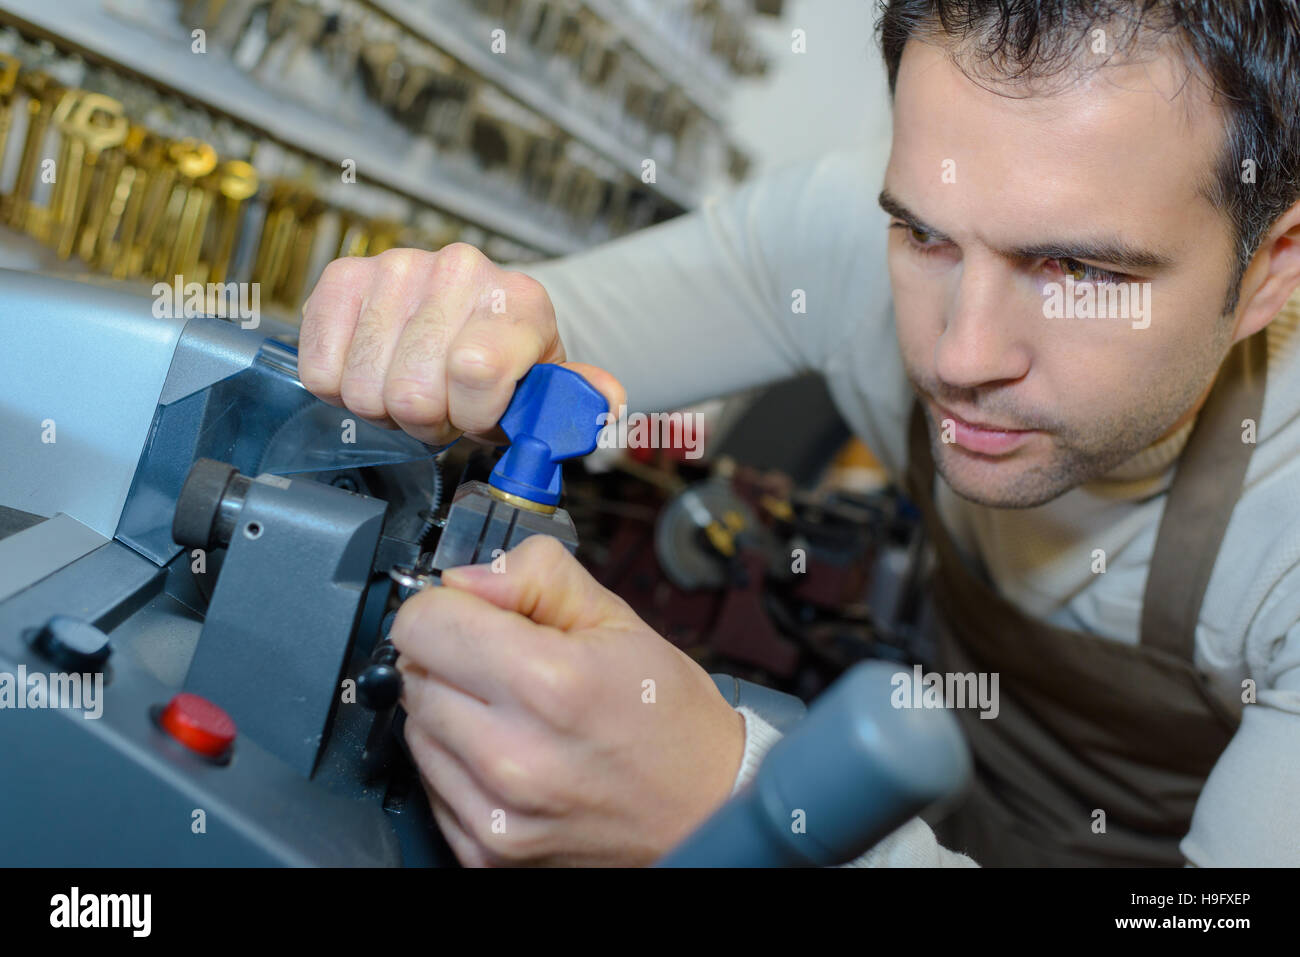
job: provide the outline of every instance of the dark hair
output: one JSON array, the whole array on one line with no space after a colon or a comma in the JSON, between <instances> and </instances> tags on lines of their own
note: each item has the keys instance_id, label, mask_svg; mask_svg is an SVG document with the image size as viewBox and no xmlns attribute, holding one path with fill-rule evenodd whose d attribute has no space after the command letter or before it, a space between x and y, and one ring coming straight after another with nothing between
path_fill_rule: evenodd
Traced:
<instances>
[{"instance_id":1,"label":"dark hair","mask_svg":"<svg viewBox=\"0 0 1300 957\"><path fill-rule=\"evenodd\" d=\"M1235 310L1243 274L1269 227L1300 198L1300 0L877 0L879 15L876 26L893 93L904 46L909 38L937 39L954 46L967 73L974 66L1010 83L1054 76L1069 69L1088 69L1088 35L1097 28L1106 29L1115 41L1106 43L1108 57L1165 38L1173 39L1226 112L1226 141L1202 189L1208 200L1225 213L1236 235L1236 261L1224 312ZM1243 167L1253 160L1255 183L1243 182Z\"/></svg>"}]
</instances>

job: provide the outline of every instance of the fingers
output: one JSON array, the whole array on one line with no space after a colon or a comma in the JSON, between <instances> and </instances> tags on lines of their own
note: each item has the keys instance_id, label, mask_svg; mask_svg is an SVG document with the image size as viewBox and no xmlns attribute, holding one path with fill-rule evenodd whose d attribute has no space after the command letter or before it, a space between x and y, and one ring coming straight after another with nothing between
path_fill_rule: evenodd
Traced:
<instances>
[{"instance_id":1,"label":"fingers","mask_svg":"<svg viewBox=\"0 0 1300 957\"><path fill-rule=\"evenodd\" d=\"M626 406L626 391L620 381L604 369L589 364L573 362L563 362L562 365L586 379L591 385L604 395L609 405L609 411L614 417L613 421L620 416L620 409Z\"/></svg>"},{"instance_id":2,"label":"fingers","mask_svg":"<svg viewBox=\"0 0 1300 957\"><path fill-rule=\"evenodd\" d=\"M344 365L340 389L342 401L346 407L368 421L395 425L385 405L384 388L387 374L408 319L419 307L426 280L427 258L408 250L390 250L375 257L369 288L362 301Z\"/></svg>"},{"instance_id":3,"label":"fingers","mask_svg":"<svg viewBox=\"0 0 1300 957\"><path fill-rule=\"evenodd\" d=\"M438 823L457 858L467 866L485 866L488 862L488 854L475 837L483 831L483 822L488 821L489 834L493 804L462 763L417 722L408 717L404 733L412 757L417 763Z\"/></svg>"},{"instance_id":4,"label":"fingers","mask_svg":"<svg viewBox=\"0 0 1300 957\"><path fill-rule=\"evenodd\" d=\"M504 570L499 572L489 565L467 566L445 570L442 577L444 587L472 594L497 607L520 614L536 623L567 631L607 624L613 619L634 618L627 605L598 583L582 565L553 537L535 534L504 555Z\"/></svg>"},{"instance_id":5,"label":"fingers","mask_svg":"<svg viewBox=\"0 0 1300 957\"><path fill-rule=\"evenodd\" d=\"M496 720L504 721L521 716L561 730L573 728L582 707L583 679L580 667L581 645L569 641L555 628L535 623L515 611L505 610L476 595L452 586L430 588L405 601L390 634L405 667L418 666L437 682L479 700ZM509 575L493 575L489 566L473 566L498 579ZM625 604L626 620L638 621Z\"/></svg>"},{"instance_id":6,"label":"fingers","mask_svg":"<svg viewBox=\"0 0 1300 957\"><path fill-rule=\"evenodd\" d=\"M363 300L370 287L373 264L370 260L347 256L329 263L303 307L303 318L299 340L299 375L304 386L321 399L335 405L341 405L341 381L348 350Z\"/></svg>"},{"instance_id":7,"label":"fingers","mask_svg":"<svg viewBox=\"0 0 1300 957\"><path fill-rule=\"evenodd\" d=\"M492 436L520 378L537 362L563 362L566 356L558 335L553 307L544 288L527 274L500 269L471 245L456 242L434 253L396 248L370 258L343 258L328 265L304 307L298 372L305 387L326 401L345 406L363 419L391 428L399 427L430 444L445 444L462 432ZM605 395L613 411L624 401L621 384L600 369L572 365Z\"/></svg>"},{"instance_id":8,"label":"fingers","mask_svg":"<svg viewBox=\"0 0 1300 957\"><path fill-rule=\"evenodd\" d=\"M434 677L488 704L509 703L517 698L515 691L521 663L540 650L540 639L536 627L512 612L502 610L471 594L451 588L436 587L425 590L404 602L392 629L391 637L403 661L418 665Z\"/></svg>"},{"instance_id":9,"label":"fingers","mask_svg":"<svg viewBox=\"0 0 1300 957\"><path fill-rule=\"evenodd\" d=\"M460 864L465 867L486 867L488 863L486 856L466 833L455 816L454 812L437 793L426 777L421 773L421 780L430 804L430 808L438 828Z\"/></svg>"},{"instance_id":10,"label":"fingers","mask_svg":"<svg viewBox=\"0 0 1300 957\"><path fill-rule=\"evenodd\" d=\"M467 290L454 287L424 301L405 324L397 340L383 386L383 400L389 415L406 431L418 439L431 444L447 444L456 437L457 431L451 424L448 407L446 368L448 347L469 307Z\"/></svg>"},{"instance_id":11,"label":"fingers","mask_svg":"<svg viewBox=\"0 0 1300 957\"><path fill-rule=\"evenodd\" d=\"M438 679L417 664L401 658L398 665L403 677L401 702L409 716L468 767L475 767L491 757L494 750L485 743L499 728L499 719L490 710L487 704L471 695Z\"/></svg>"},{"instance_id":12,"label":"fingers","mask_svg":"<svg viewBox=\"0 0 1300 957\"><path fill-rule=\"evenodd\" d=\"M448 414L457 427L469 432L484 433L493 428L506 410L517 383L538 360L547 347L539 331L531 325L502 323L495 317L476 316L468 320L453 344L448 360Z\"/></svg>"},{"instance_id":13,"label":"fingers","mask_svg":"<svg viewBox=\"0 0 1300 957\"><path fill-rule=\"evenodd\" d=\"M467 705L463 696L435 681L414 678L415 696L402 698L409 710L404 734L433 803L435 798L444 806L445 835L462 863L472 860L479 864L509 861L519 851L535 845L539 830L531 817L548 809L537 781L537 768L517 757L518 748L509 746L506 738L487 713L456 714Z\"/></svg>"},{"instance_id":14,"label":"fingers","mask_svg":"<svg viewBox=\"0 0 1300 957\"><path fill-rule=\"evenodd\" d=\"M521 273L502 273L494 280L451 344L447 364L448 410L452 421L462 430L481 434L492 429L505 411L519 379L536 363L561 361L564 357L550 301L540 284Z\"/></svg>"}]
</instances>

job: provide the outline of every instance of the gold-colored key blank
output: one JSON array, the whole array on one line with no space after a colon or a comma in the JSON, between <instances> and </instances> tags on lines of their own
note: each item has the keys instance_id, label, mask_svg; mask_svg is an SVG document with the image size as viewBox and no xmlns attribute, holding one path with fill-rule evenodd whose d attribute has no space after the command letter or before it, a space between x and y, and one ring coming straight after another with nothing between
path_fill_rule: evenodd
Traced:
<instances>
[{"instance_id":1,"label":"gold-colored key blank","mask_svg":"<svg viewBox=\"0 0 1300 957\"><path fill-rule=\"evenodd\" d=\"M187 280L206 282L206 267L200 263L200 255L214 199L214 191L209 185L207 177L215 170L218 158L214 149L208 143L197 143L197 147L191 149L190 144L182 143L176 164L183 180L190 180L188 187L181 186L185 194L178 231L167 275L183 275Z\"/></svg>"},{"instance_id":2,"label":"gold-colored key blank","mask_svg":"<svg viewBox=\"0 0 1300 957\"><path fill-rule=\"evenodd\" d=\"M206 260L209 264L208 282L224 282L229 268L241 218L244 210L244 203L256 194L259 187L259 178L257 172L249 163L239 160L225 160L208 176L220 198L215 216L211 250Z\"/></svg>"},{"instance_id":3,"label":"gold-colored key blank","mask_svg":"<svg viewBox=\"0 0 1300 957\"><path fill-rule=\"evenodd\" d=\"M196 139L189 138L168 143L164 159L173 179L168 194L163 200L160 223L151 231L149 252L146 256L146 271L151 278L167 281L179 274L186 275L176 267L188 255L189 241L200 214L204 214L204 189L195 185L196 181L212 172L217 163L217 154L210 144Z\"/></svg>"},{"instance_id":4,"label":"gold-colored key blank","mask_svg":"<svg viewBox=\"0 0 1300 957\"><path fill-rule=\"evenodd\" d=\"M116 175L106 181L106 187L98 201L103 203L103 214L97 216L94 229L88 224L82 236L80 255L98 269L117 274L119 265L125 270L124 255L133 243L148 180L146 145L156 152L159 148L160 139L143 126L130 124L121 152L122 160L117 166Z\"/></svg>"},{"instance_id":5,"label":"gold-colored key blank","mask_svg":"<svg viewBox=\"0 0 1300 957\"><path fill-rule=\"evenodd\" d=\"M130 133L130 125L128 121L126 135L122 137L122 142L100 153L98 172L93 174L92 187L75 248L78 256L88 264L95 264L101 256L99 248L102 234L119 203L119 194L123 191L123 180L132 181L134 176L128 176L126 140Z\"/></svg>"},{"instance_id":6,"label":"gold-colored key blank","mask_svg":"<svg viewBox=\"0 0 1300 957\"><path fill-rule=\"evenodd\" d=\"M42 229L54 243L57 255L65 260L73 252L86 210L87 202L97 179L102 179L104 153L123 144L129 125L120 102L104 95L82 90L68 90L56 108L52 120L63 134L59 165L56 170L56 189L51 204L51 214L46 227Z\"/></svg>"},{"instance_id":7,"label":"gold-colored key blank","mask_svg":"<svg viewBox=\"0 0 1300 957\"><path fill-rule=\"evenodd\" d=\"M144 126L132 125L124 145L129 164L123 175L127 182L120 180L113 207L120 198L124 203L121 213L120 226L109 217L102 231L98 264L99 268L110 269L115 280L139 275L154 232L161 219L161 214L174 179L174 170L166 162L167 140Z\"/></svg>"},{"instance_id":8,"label":"gold-colored key blank","mask_svg":"<svg viewBox=\"0 0 1300 957\"><path fill-rule=\"evenodd\" d=\"M322 217L328 208L323 200L306 190L301 190L296 197L295 208L296 228L293 232L287 252L287 269L275 292L275 300L294 311L299 308L308 276L307 272Z\"/></svg>"},{"instance_id":9,"label":"gold-colored key blank","mask_svg":"<svg viewBox=\"0 0 1300 957\"><path fill-rule=\"evenodd\" d=\"M0 216L15 229L26 229L32 205L32 196L37 174L43 155L45 139L55 107L63 98L64 88L43 71L21 71L19 77L19 87L27 94L26 109L26 133L18 170L12 192L0 200ZM44 217L45 209L39 212Z\"/></svg>"},{"instance_id":10,"label":"gold-colored key blank","mask_svg":"<svg viewBox=\"0 0 1300 957\"><path fill-rule=\"evenodd\" d=\"M341 210L340 215L342 222L339 241L333 258L373 256L399 245L404 231L403 224L394 220L384 219L372 219L348 210Z\"/></svg>"},{"instance_id":11,"label":"gold-colored key blank","mask_svg":"<svg viewBox=\"0 0 1300 957\"><path fill-rule=\"evenodd\" d=\"M12 115L21 64L18 59L7 54L0 54L0 167L2 167L7 145L8 136L12 127Z\"/></svg>"},{"instance_id":12,"label":"gold-colored key blank","mask_svg":"<svg viewBox=\"0 0 1300 957\"><path fill-rule=\"evenodd\" d=\"M296 217L292 200L294 188L290 182L277 181L271 187L267 202L267 210L252 273L252 280L261 284L263 293L268 299L272 298L286 267L292 231L296 228Z\"/></svg>"},{"instance_id":13,"label":"gold-colored key blank","mask_svg":"<svg viewBox=\"0 0 1300 957\"><path fill-rule=\"evenodd\" d=\"M326 207L323 201L293 181L278 181L271 188L265 225L261 234L253 277L261 286L263 299L295 309L306 278L306 270L320 219Z\"/></svg>"}]
</instances>

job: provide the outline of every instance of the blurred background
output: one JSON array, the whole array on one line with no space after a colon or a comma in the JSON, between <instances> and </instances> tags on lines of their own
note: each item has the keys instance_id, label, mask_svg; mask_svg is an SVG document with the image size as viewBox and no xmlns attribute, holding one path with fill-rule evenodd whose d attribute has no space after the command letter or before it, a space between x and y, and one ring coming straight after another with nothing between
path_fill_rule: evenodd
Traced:
<instances>
[{"instance_id":1,"label":"blurred background","mask_svg":"<svg viewBox=\"0 0 1300 957\"><path fill-rule=\"evenodd\" d=\"M2 0L0 21L0 266L107 277L146 290L155 282L257 282L266 314L292 322L324 264L340 255L372 255L396 245L435 249L462 239L498 260L521 263L556 257L681 214L750 176L833 148L887 135L883 77L871 37L871 0L58 0Z\"/></svg>"}]
</instances>

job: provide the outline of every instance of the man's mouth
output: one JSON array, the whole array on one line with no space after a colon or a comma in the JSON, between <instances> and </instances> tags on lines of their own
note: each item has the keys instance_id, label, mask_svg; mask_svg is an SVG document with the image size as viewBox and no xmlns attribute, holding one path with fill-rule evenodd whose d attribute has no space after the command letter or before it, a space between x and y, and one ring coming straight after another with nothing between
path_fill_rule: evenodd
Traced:
<instances>
[{"instance_id":1,"label":"man's mouth","mask_svg":"<svg viewBox=\"0 0 1300 957\"><path fill-rule=\"evenodd\" d=\"M969 451L984 455L995 456L1003 455L1019 447L1038 431L1003 427L1000 423L989 423L973 422L931 400L941 431L941 438L951 435L951 442ZM952 424L951 431L945 431L948 419Z\"/></svg>"}]
</instances>

